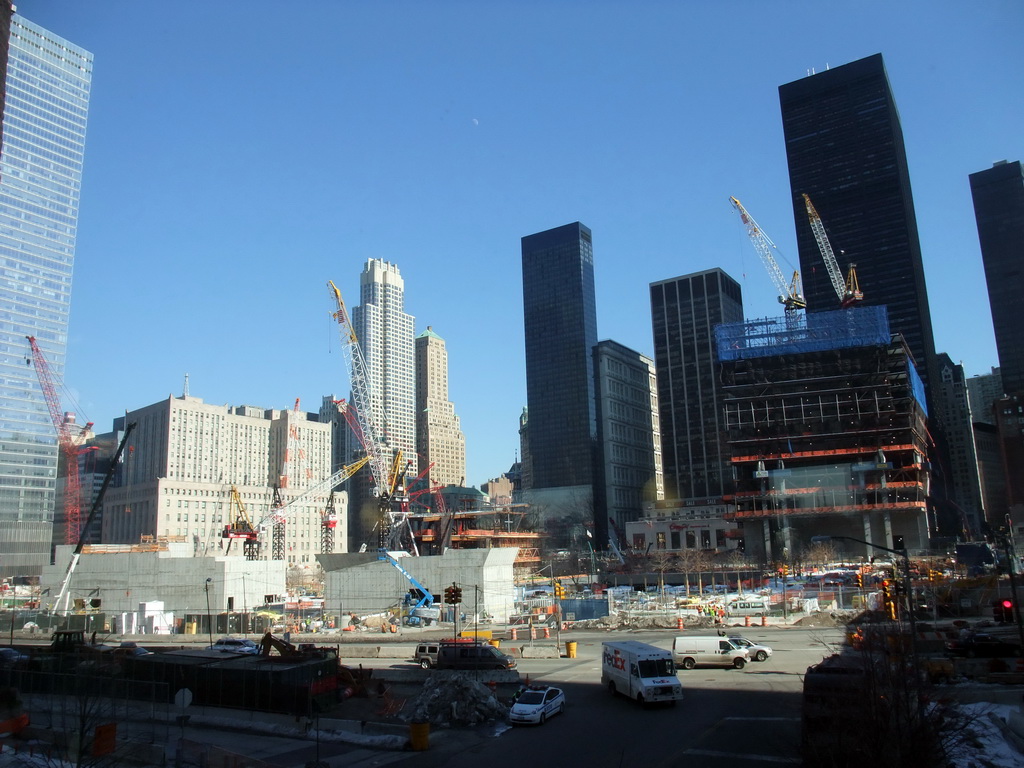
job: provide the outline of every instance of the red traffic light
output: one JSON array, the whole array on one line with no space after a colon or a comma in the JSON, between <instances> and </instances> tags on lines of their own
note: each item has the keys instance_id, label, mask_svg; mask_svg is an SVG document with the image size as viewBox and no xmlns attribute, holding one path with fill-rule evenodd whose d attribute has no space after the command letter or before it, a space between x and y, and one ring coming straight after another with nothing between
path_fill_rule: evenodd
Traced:
<instances>
[{"instance_id":1,"label":"red traffic light","mask_svg":"<svg viewBox=\"0 0 1024 768\"><path fill-rule=\"evenodd\" d=\"M1001 604L1004 609L1011 609L1013 606L1012 600L1005 599L1003 600L1002 600Z\"/></svg>"}]
</instances>

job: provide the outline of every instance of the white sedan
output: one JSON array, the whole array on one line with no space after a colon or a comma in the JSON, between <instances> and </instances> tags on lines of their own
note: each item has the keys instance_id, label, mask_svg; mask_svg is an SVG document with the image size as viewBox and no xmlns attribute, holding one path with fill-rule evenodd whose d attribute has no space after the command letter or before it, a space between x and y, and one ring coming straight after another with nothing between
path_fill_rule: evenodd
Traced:
<instances>
[{"instance_id":1,"label":"white sedan","mask_svg":"<svg viewBox=\"0 0 1024 768\"><path fill-rule=\"evenodd\" d=\"M516 698L510 712L510 720L512 724L543 724L549 716L563 712L565 707L565 695L561 689L552 687L531 687L521 692Z\"/></svg>"},{"instance_id":2,"label":"white sedan","mask_svg":"<svg viewBox=\"0 0 1024 768\"><path fill-rule=\"evenodd\" d=\"M748 656L750 660L760 662L764 661L773 654L772 648L766 645L755 643L742 636L730 636L728 639L735 645L740 648L744 648L748 650Z\"/></svg>"}]
</instances>

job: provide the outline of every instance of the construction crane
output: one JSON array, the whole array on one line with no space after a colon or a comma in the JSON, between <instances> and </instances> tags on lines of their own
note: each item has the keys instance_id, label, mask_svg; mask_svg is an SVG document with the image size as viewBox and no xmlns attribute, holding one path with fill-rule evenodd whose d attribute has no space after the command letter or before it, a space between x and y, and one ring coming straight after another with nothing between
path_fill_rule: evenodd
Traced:
<instances>
[{"instance_id":1,"label":"construction crane","mask_svg":"<svg viewBox=\"0 0 1024 768\"><path fill-rule=\"evenodd\" d=\"M747 233L764 264L778 292L778 299L784 306L787 319L792 320L797 312L806 308L806 302L803 295L799 271L795 270L788 286L773 254L778 248L753 219L737 198L730 196L730 201L739 213L742 220L747 229Z\"/></svg>"},{"instance_id":2,"label":"construction crane","mask_svg":"<svg viewBox=\"0 0 1024 768\"><path fill-rule=\"evenodd\" d=\"M841 308L848 308L863 300L863 293L860 291L854 264L849 264L849 269L845 283L842 277L841 272L821 219L807 193L802 193L811 228L824 261L831 281L840 303Z\"/></svg>"},{"instance_id":3,"label":"construction crane","mask_svg":"<svg viewBox=\"0 0 1024 768\"><path fill-rule=\"evenodd\" d=\"M230 492L229 510L233 511L233 517L224 530L222 536L228 540L228 548L233 540L241 540L243 544L243 551L247 560L254 560L258 559L260 548L259 535L258 530L254 527L236 486L232 485Z\"/></svg>"},{"instance_id":4,"label":"construction crane","mask_svg":"<svg viewBox=\"0 0 1024 768\"><path fill-rule=\"evenodd\" d=\"M355 407L354 416L358 426L353 429L367 457L373 481L372 491L377 500L378 508L378 552L401 548L397 545L400 538L399 524L405 519L405 514L393 508L394 493L399 486L400 453L393 453L393 468L390 472L384 454L392 452L375 421L367 365L340 292L332 281L327 281L337 307L332 316L338 324L344 353L348 359L351 389ZM382 419L386 421L386 415L379 409Z\"/></svg>"},{"instance_id":5,"label":"construction crane","mask_svg":"<svg viewBox=\"0 0 1024 768\"><path fill-rule=\"evenodd\" d=\"M55 608L67 612L70 585L72 576L79 562L85 543L88 529L101 505L110 482L117 467L129 437L136 424L132 422L127 424L119 445L108 468L103 481L97 493L85 522L79 534L76 547L73 552L66 571L53 604Z\"/></svg>"},{"instance_id":6,"label":"construction crane","mask_svg":"<svg viewBox=\"0 0 1024 768\"><path fill-rule=\"evenodd\" d=\"M72 434L73 419L68 419L61 408L60 401L50 368L34 337L27 336L31 349L37 377L48 408L51 420L57 433L59 449L65 458L65 486L64 490L65 544L74 544L78 542L81 528L80 512L81 502L81 489L78 456L81 451L80 444L93 425L90 421L76 434Z\"/></svg>"},{"instance_id":7,"label":"construction crane","mask_svg":"<svg viewBox=\"0 0 1024 768\"><path fill-rule=\"evenodd\" d=\"M310 487L286 504L283 503L277 489L275 489L275 501L272 505L270 512L252 527L258 540L268 527L273 528L272 554L271 559L284 560L283 530L290 514L318 494L329 491L333 497L333 490L367 464L369 458L364 456L352 463L343 467L326 479ZM337 519L335 514L331 528L336 527ZM329 521L325 518L321 523L326 527ZM324 551L333 551L333 536L330 549ZM258 558L259 546L255 553Z\"/></svg>"}]
</instances>

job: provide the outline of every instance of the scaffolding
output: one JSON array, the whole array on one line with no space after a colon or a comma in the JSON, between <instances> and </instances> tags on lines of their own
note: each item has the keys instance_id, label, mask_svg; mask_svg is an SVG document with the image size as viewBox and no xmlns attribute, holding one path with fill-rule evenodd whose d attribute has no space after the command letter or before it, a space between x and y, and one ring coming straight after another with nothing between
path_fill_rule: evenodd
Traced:
<instances>
[{"instance_id":1,"label":"scaffolding","mask_svg":"<svg viewBox=\"0 0 1024 768\"><path fill-rule=\"evenodd\" d=\"M792 318L775 317L716 326L715 333L719 361L731 361L751 358L825 351L846 348L889 344L891 338L886 306L859 307L826 312L809 313Z\"/></svg>"}]
</instances>

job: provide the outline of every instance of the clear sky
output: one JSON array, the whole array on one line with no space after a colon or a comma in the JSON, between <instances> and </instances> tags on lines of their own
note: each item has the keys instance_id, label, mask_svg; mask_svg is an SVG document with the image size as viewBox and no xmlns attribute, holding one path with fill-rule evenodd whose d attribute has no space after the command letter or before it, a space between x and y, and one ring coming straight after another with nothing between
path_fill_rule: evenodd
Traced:
<instances>
[{"instance_id":1,"label":"clear sky","mask_svg":"<svg viewBox=\"0 0 1024 768\"><path fill-rule=\"evenodd\" d=\"M968 375L986 374L997 361L968 177L998 160L1024 160L1024 4L1016 0L867 0L846 2L520 0L452 1L230 0L170 4L151 0L18 0L18 13L95 54L65 383L99 431L124 412L181 393L188 372L191 394L211 403L291 408L296 397L315 412L324 393L347 397L349 386L326 282L334 279L350 305L358 304L358 277L368 257L398 264L418 334L429 325L448 343L451 395L467 439L467 484L477 485L506 471L518 455L518 416L526 403L520 237L578 220L593 230L599 335L652 355L648 283L718 266L740 281L748 318L780 315L774 289L728 199L737 196L794 265L797 257L777 88L806 74L882 52L900 113L907 148L937 349L964 363Z\"/></svg>"}]
</instances>

